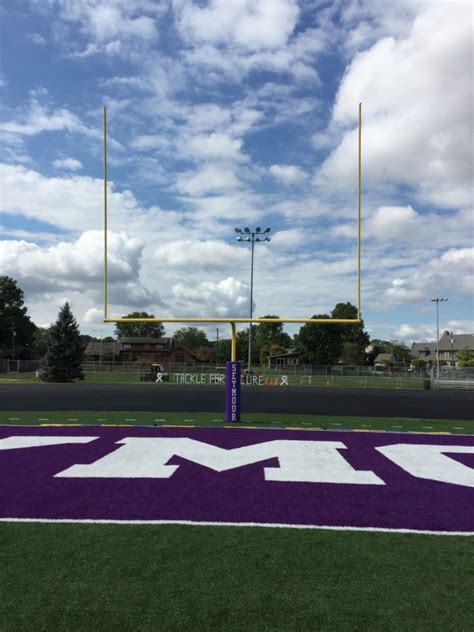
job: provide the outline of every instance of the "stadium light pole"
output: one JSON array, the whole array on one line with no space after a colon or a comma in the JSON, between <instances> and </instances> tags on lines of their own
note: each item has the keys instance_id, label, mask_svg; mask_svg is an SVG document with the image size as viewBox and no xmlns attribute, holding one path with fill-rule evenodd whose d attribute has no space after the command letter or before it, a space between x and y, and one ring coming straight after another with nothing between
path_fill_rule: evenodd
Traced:
<instances>
[{"instance_id":1,"label":"stadium light pole","mask_svg":"<svg viewBox=\"0 0 474 632\"><path fill-rule=\"evenodd\" d=\"M250 290L250 311L249 309L250 320L253 316L253 288L254 266L254 251L255 243L268 242L272 239L268 235L271 231L271 227L267 227L264 231L261 227L257 227L252 231L250 228L246 227L244 229L236 228L234 229L237 234L237 241L242 242L249 242L251 245L251 267ZM252 339L252 322L249 323L248 346L248 373L250 373L251 367Z\"/></svg>"},{"instance_id":2,"label":"stadium light pole","mask_svg":"<svg viewBox=\"0 0 474 632\"><path fill-rule=\"evenodd\" d=\"M437 352L436 356L437 376L438 384L439 382L439 373L440 369L439 362L439 302L448 302L447 298L434 297L431 301L436 303L436 311L437 333Z\"/></svg>"}]
</instances>

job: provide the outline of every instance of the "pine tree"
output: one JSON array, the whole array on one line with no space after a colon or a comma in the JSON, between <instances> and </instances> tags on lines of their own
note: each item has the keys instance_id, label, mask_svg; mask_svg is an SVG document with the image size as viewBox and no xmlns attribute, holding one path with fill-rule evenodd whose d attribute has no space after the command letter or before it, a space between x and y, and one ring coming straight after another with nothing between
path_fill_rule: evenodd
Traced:
<instances>
[{"instance_id":1,"label":"pine tree","mask_svg":"<svg viewBox=\"0 0 474 632\"><path fill-rule=\"evenodd\" d=\"M51 382L71 382L76 379L84 380L84 376L81 365L83 358L83 348L80 337L79 327L71 311L69 304L66 302L59 312L58 319L50 328L48 332L47 343L47 349L41 374L44 381Z\"/></svg>"}]
</instances>

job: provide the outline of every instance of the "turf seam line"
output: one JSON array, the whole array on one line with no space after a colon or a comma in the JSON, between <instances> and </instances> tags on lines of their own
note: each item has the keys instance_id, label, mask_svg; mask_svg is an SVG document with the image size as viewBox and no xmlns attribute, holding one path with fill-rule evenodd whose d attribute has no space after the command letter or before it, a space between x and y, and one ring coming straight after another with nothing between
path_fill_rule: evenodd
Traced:
<instances>
[{"instance_id":1,"label":"turf seam line","mask_svg":"<svg viewBox=\"0 0 474 632\"><path fill-rule=\"evenodd\" d=\"M97 519L65 519L1 517L0 522L26 523L71 524L95 524L108 525L106 524L143 526L150 525L176 525L199 526L245 527L318 530L345 531L392 533L397 533L421 535L455 536L470 537L474 536L474 532L454 531L421 530L401 528L367 527L322 525L289 524L281 523L227 522L195 521L187 520L131 520Z\"/></svg>"}]
</instances>

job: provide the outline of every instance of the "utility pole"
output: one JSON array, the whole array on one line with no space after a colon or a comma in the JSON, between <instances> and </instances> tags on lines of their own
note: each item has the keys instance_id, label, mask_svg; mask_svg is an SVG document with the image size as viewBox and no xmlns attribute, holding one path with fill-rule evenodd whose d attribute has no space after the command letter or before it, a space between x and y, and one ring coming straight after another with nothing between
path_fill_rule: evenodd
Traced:
<instances>
[{"instance_id":1,"label":"utility pole","mask_svg":"<svg viewBox=\"0 0 474 632\"><path fill-rule=\"evenodd\" d=\"M431 301L436 303L436 312L437 334L437 347L436 360L437 374L438 388L439 386L440 369L439 358L439 302L448 302L447 298L434 297Z\"/></svg>"}]
</instances>

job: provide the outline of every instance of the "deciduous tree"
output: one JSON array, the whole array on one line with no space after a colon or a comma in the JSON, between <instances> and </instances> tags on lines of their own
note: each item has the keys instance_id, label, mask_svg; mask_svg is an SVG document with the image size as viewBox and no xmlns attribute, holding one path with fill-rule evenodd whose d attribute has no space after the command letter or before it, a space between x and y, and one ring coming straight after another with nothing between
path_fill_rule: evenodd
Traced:
<instances>
[{"instance_id":1,"label":"deciduous tree","mask_svg":"<svg viewBox=\"0 0 474 632\"><path fill-rule=\"evenodd\" d=\"M173 336L173 341L175 346L182 346L192 351L200 347L209 347L210 343L205 332L195 327L184 327L177 330Z\"/></svg>"},{"instance_id":2,"label":"deciduous tree","mask_svg":"<svg viewBox=\"0 0 474 632\"><path fill-rule=\"evenodd\" d=\"M133 337L146 337L159 338L164 336L165 328L161 322L154 323L116 323L115 334L116 338ZM154 318L154 314L149 314L145 312L133 312L122 317L125 318Z\"/></svg>"},{"instance_id":3,"label":"deciduous tree","mask_svg":"<svg viewBox=\"0 0 474 632\"><path fill-rule=\"evenodd\" d=\"M33 338L36 327L27 314L27 309L24 305L24 293L13 278L6 276L0 276L0 357L17 358L26 358L30 357Z\"/></svg>"}]
</instances>

